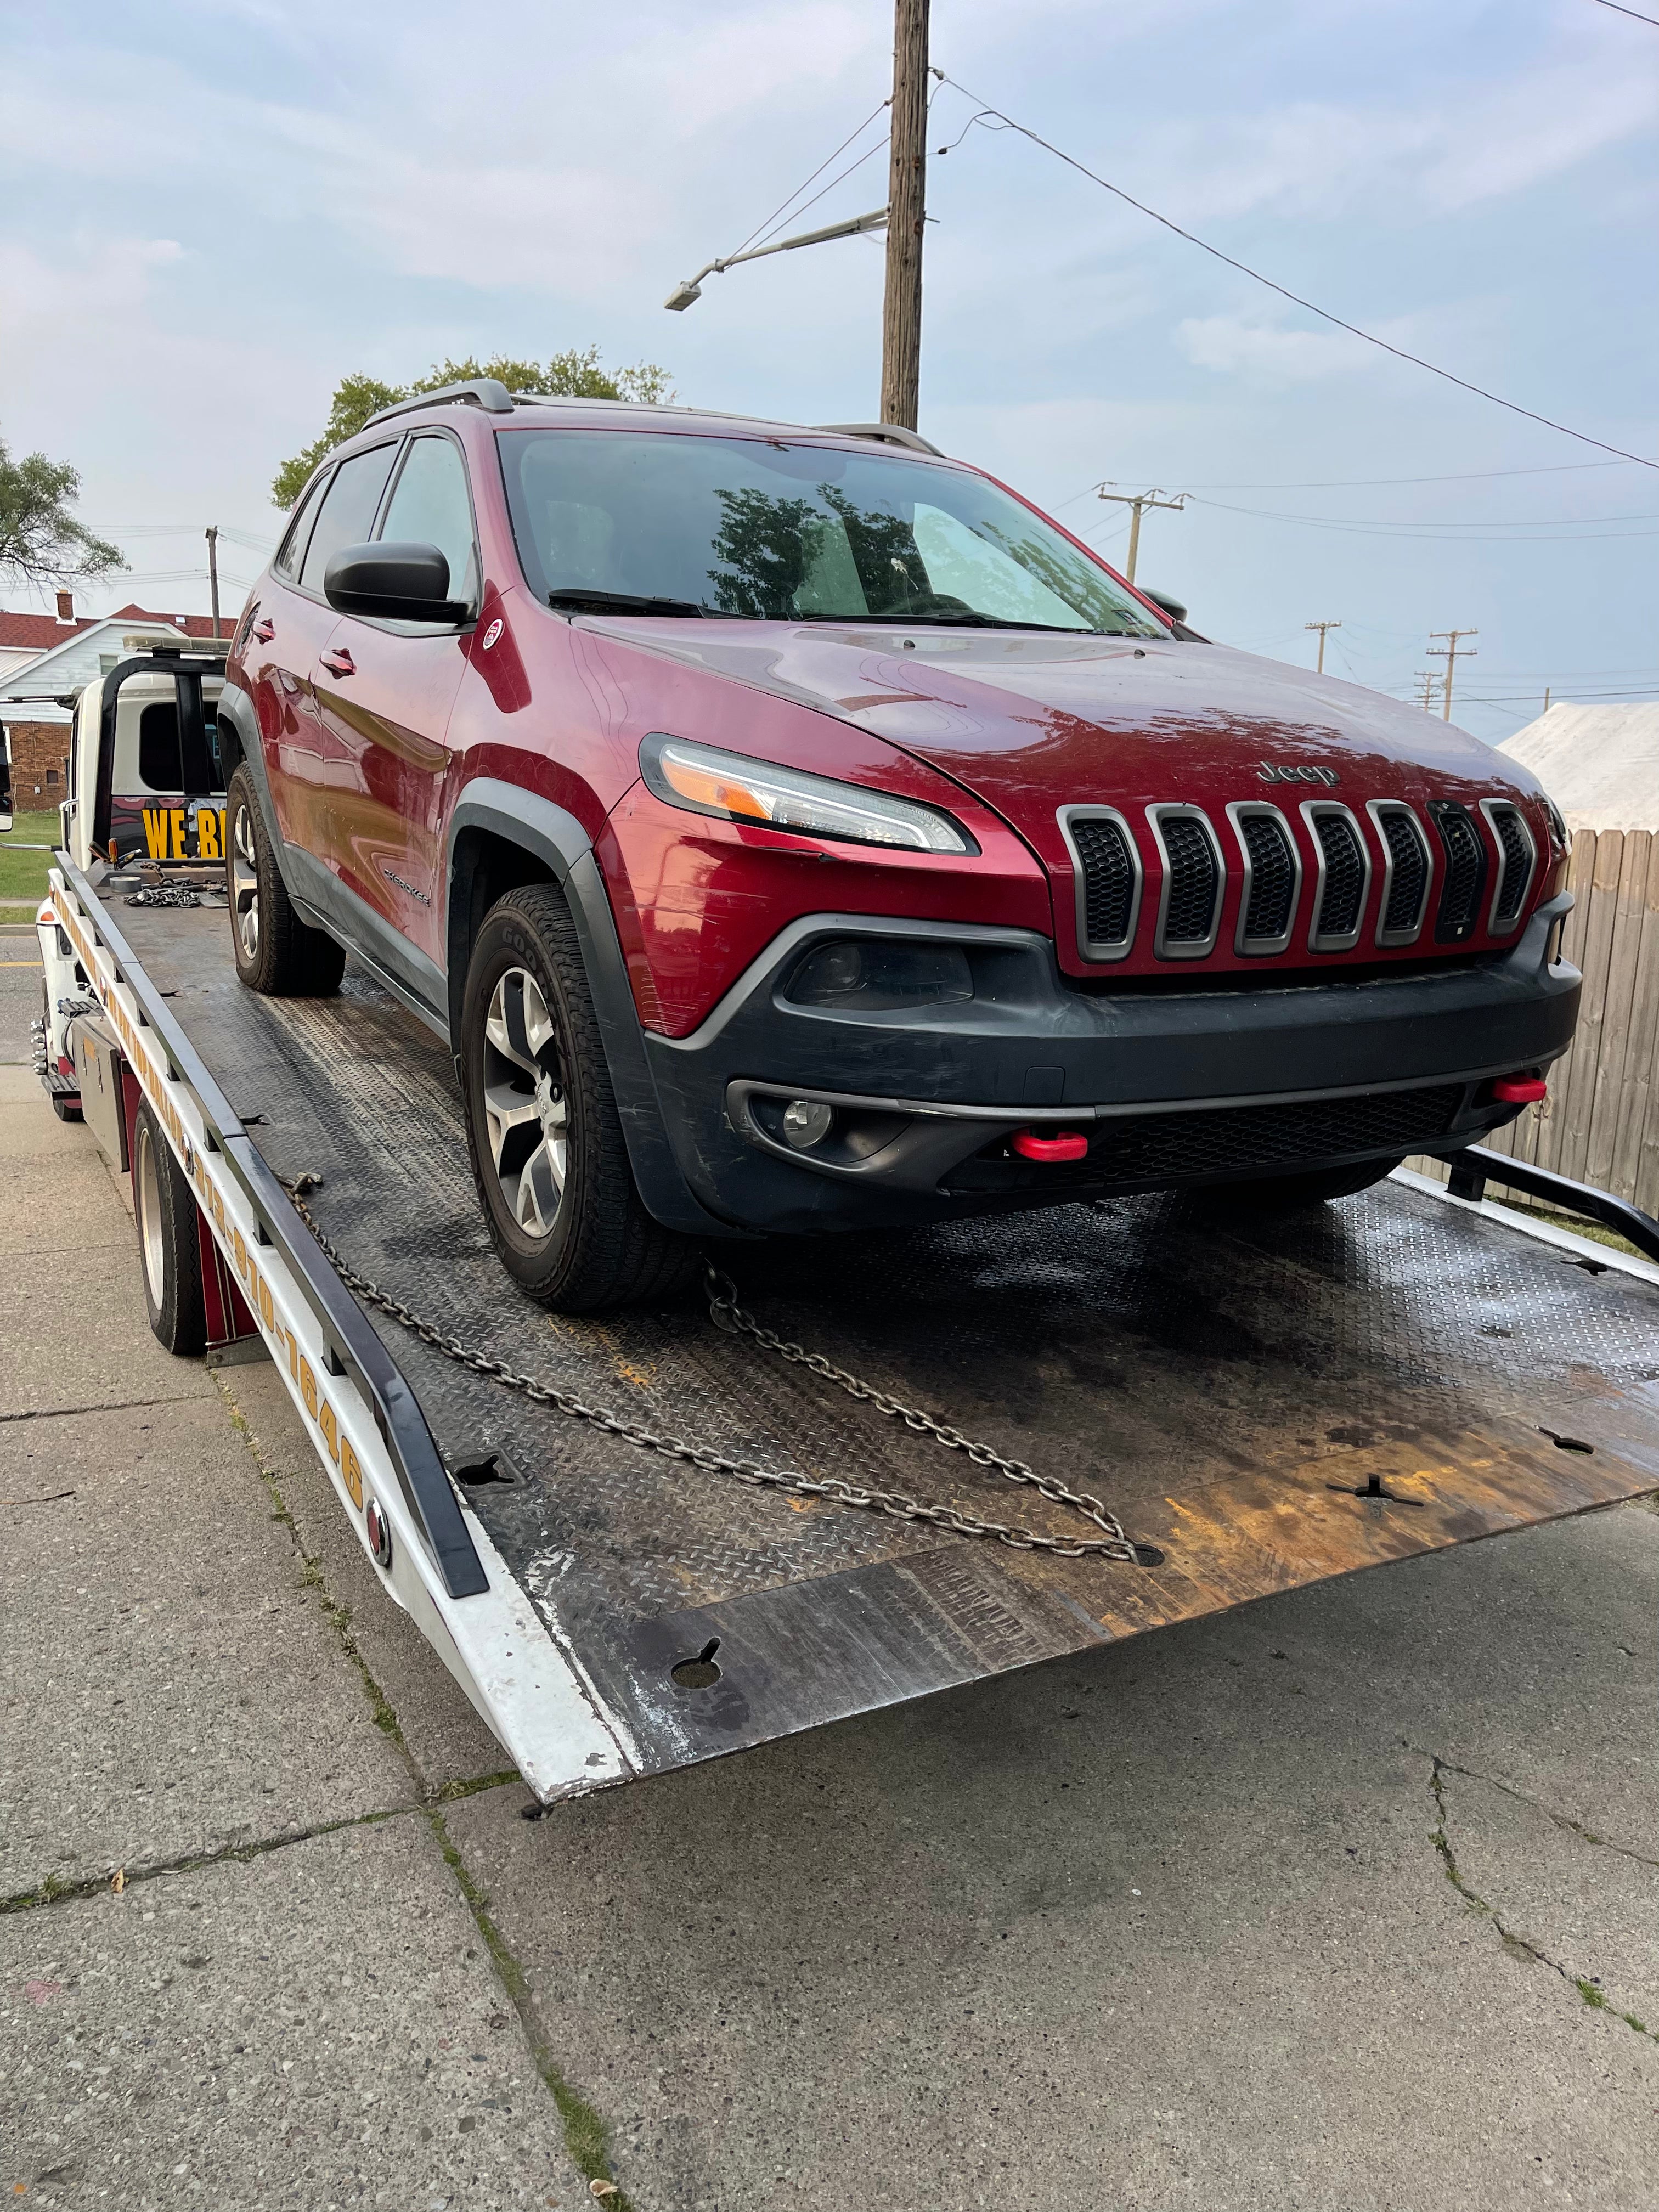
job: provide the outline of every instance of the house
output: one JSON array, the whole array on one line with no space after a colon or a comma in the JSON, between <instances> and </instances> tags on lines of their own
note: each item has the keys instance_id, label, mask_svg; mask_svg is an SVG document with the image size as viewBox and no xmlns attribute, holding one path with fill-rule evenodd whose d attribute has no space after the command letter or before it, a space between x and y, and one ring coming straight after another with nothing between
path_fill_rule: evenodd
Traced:
<instances>
[{"instance_id":1,"label":"house","mask_svg":"<svg viewBox=\"0 0 1659 2212\"><path fill-rule=\"evenodd\" d=\"M67 794L70 710L58 702L72 699L85 685L148 644L211 643L214 626L209 617L161 614L130 605L102 617L76 617L70 592L59 591L55 615L0 611L0 720L9 738L15 805L22 809L53 806ZM234 623L228 617L220 626L227 640Z\"/></svg>"},{"instance_id":2,"label":"house","mask_svg":"<svg viewBox=\"0 0 1659 2212\"><path fill-rule=\"evenodd\" d=\"M1659 830L1659 702L1581 705L1562 701L1502 743L1499 749L1533 771L1563 812L1570 830Z\"/></svg>"}]
</instances>

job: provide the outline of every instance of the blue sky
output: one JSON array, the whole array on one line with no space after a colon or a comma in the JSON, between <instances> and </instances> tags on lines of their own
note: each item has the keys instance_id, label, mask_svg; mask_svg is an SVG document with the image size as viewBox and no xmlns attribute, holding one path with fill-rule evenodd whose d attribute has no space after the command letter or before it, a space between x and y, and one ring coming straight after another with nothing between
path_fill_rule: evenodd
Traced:
<instances>
[{"instance_id":1,"label":"blue sky","mask_svg":"<svg viewBox=\"0 0 1659 2212\"><path fill-rule=\"evenodd\" d=\"M276 0L109 5L0 10L0 436L81 468L83 515L125 544L135 574L87 602L203 609L201 526L270 542L279 524L264 489L277 462L314 436L337 375L362 368L398 380L446 354L598 345L611 362L660 361L684 400L808 421L870 417L878 399L881 245L855 239L730 272L683 316L659 305L675 280L739 243L885 96L890 74L888 0L493 11ZM1329 329L1139 216L1015 134L976 127L931 168L921 428L948 450L992 467L1121 558L1122 514L1089 496L1092 483L1194 493L1186 512L1148 519L1140 577L1182 595L1208 635L1285 659L1311 659L1305 622L1334 617L1330 668L1406 694L1433 629L1478 628L1460 721L1496 740L1555 696L1659 695L1659 476L1524 422ZM1659 32L1587 0L1167 1L1135 10L1053 0L934 0L933 57L949 74L1210 241L1343 316L1541 412L1637 453L1656 453ZM812 225L881 204L885 157L877 153L803 218ZM951 87L937 94L930 143L957 141L974 104ZM224 568L246 581L260 556L230 538Z\"/></svg>"}]
</instances>

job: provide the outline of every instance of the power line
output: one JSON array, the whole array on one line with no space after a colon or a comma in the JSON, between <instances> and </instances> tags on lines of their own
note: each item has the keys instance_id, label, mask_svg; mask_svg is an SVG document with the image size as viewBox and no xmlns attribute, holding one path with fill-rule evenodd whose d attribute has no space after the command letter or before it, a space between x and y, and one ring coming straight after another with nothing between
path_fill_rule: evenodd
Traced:
<instances>
[{"instance_id":1,"label":"power line","mask_svg":"<svg viewBox=\"0 0 1659 2212\"><path fill-rule=\"evenodd\" d=\"M1621 4L1620 0L1599 0L1599 3L1623 15L1656 27L1659 27L1659 18L1650 16Z\"/></svg>"},{"instance_id":2,"label":"power line","mask_svg":"<svg viewBox=\"0 0 1659 2212\"><path fill-rule=\"evenodd\" d=\"M888 137L884 137L832 179L810 198L792 210L787 220L793 222L798 220L868 161L886 149L890 142ZM763 242L768 242L783 226L784 219L780 219L763 235Z\"/></svg>"},{"instance_id":3,"label":"power line","mask_svg":"<svg viewBox=\"0 0 1659 2212\"><path fill-rule=\"evenodd\" d=\"M1659 460L1634 454L1507 399L1345 320L1200 238L1102 176L1025 125L1014 120L941 71L940 76L990 114L1111 194L1215 258L1327 322L1402 360L1510 411L1622 459L1659 470Z\"/></svg>"},{"instance_id":4,"label":"power line","mask_svg":"<svg viewBox=\"0 0 1659 2212\"><path fill-rule=\"evenodd\" d=\"M811 174L801 185L750 234L735 251L738 252L745 251L769 231L769 228L780 222L800 196L862 133L890 104L890 100L884 99L857 127Z\"/></svg>"},{"instance_id":5,"label":"power line","mask_svg":"<svg viewBox=\"0 0 1659 2212\"><path fill-rule=\"evenodd\" d=\"M1286 489L1376 488L1486 480L1539 474L1601 470L1630 464L1612 460L1597 463L1550 465L1539 467L1463 472L1422 477L1300 482L1188 483L1194 493L1222 489ZM1063 508L1090 495L1095 487L1092 483L1058 504Z\"/></svg>"},{"instance_id":6,"label":"power line","mask_svg":"<svg viewBox=\"0 0 1659 2212\"><path fill-rule=\"evenodd\" d=\"M1589 703L1620 703L1659 696L1659 686L1620 687L1604 690L1595 690L1577 686L1563 687L1552 683L1549 690L1559 694L1556 704ZM1504 704L1537 697L1536 688L1521 694L1464 694L1465 703Z\"/></svg>"},{"instance_id":7,"label":"power line","mask_svg":"<svg viewBox=\"0 0 1659 2212\"><path fill-rule=\"evenodd\" d=\"M1309 483L1286 482L1199 483L1192 488L1198 490L1237 489L1283 489L1374 488L1395 485L1406 486L1501 478L1543 473L1576 472L1630 465L1624 462L1609 460L1598 463L1552 465L1538 467L1460 472L1443 475L1376 479L1328 480Z\"/></svg>"},{"instance_id":8,"label":"power line","mask_svg":"<svg viewBox=\"0 0 1659 2212\"><path fill-rule=\"evenodd\" d=\"M1477 534L1481 526L1447 525L1438 528L1411 526L1370 525L1278 514L1195 498L1194 503L1210 509L1350 534L1378 536L1399 542L1435 542L1455 544L1492 543L1512 544L1562 544L1611 540L1634 540L1659 536L1659 531L1581 531L1567 536L1534 536L1500 534L1486 526L1486 535Z\"/></svg>"},{"instance_id":9,"label":"power line","mask_svg":"<svg viewBox=\"0 0 1659 2212\"><path fill-rule=\"evenodd\" d=\"M1425 524L1437 529L1467 531L1498 528L1567 528L1607 523L1650 522L1659 520L1659 514L1649 513L1550 518L1482 518L1462 523L1440 518L1424 518L1420 523L1408 520L1395 522L1385 518L1365 518L1316 516L1242 507L1211 500L1202 500L1196 502L1224 511L1258 515L1271 519L1311 523L1323 526L1348 526L1409 530Z\"/></svg>"}]
</instances>

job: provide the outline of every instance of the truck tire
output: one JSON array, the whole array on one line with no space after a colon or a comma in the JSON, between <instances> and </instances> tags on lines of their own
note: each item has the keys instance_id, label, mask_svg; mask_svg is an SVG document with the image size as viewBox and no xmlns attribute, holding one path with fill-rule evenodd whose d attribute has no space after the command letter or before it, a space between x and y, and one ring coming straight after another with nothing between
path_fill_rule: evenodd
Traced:
<instances>
[{"instance_id":1,"label":"truck tire","mask_svg":"<svg viewBox=\"0 0 1659 2212\"><path fill-rule=\"evenodd\" d=\"M146 1307L151 1331L167 1351L179 1357L199 1357L206 1347L207 1336L197 1204L185 1177L148 1103L141 1104L135 1121L131 1152L132 1196Z\"/></svg>"},{"instance_id":2,"label":"truck tire","mask_svg":"<svg viewBox=\"0 0 1659 2212\"><path fill-rule=\"evenodd\" d=\"M239 977L246 987L266 995L325 996L339 989L346 954L332 938L303 922L294 909L268 839L251 775L245 763L233 775L227 794L227 872L234 953Z\"/></svg>"},{"instance_id":3,"label":"truck tire","mask_svg":"<svg viewBox=\"0 0 1659 2212\"><path fill-rule=\"evenodd\" d=\"M1392 1159L1379 1163L1373 1161L1304 1173L1212 1186L1195 1194L1215 1211L1239 1213L1279 1214L1301 1210L1362 1192L1388 1176L1400 1163Z\"/></svg>"},{"instance_id":4,"label":"truck tire","mask_svg":"<svg viewBox=\"0 0 1659 2212\"><path fill-rule=\"evenodd\" d=\"M646 1210L635 1184L574 926L561 891L540 884L512 890L492 908L479 931L468 969L461 1010L462 1074L471 1158L479 1196L498 1255L512 1278L539 1303L562 1312L587 1313L676 1297L694 1276L699 1255L692 1242L659 1225Z\"/></svg>"}]
</instances>

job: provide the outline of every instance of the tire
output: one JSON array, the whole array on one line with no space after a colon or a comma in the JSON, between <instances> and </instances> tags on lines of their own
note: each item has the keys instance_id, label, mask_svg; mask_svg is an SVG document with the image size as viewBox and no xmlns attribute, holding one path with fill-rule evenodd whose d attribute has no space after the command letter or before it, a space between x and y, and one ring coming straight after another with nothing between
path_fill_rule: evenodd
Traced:
<instances>
[{"instance_id":1,"label":"tire","mask_svg":"<svg viewBox=\"0 0 1659 2212\"><path fill-rule=\"evenodd\" d=\"M227 794L227 872L234 953L239 978L250 988L266 995L326 996L338 990L347 956L333 939L302 921L293 907L267 836L251 775L245 763L233 774Z\"/></svg>"},{"instance_id":2,"label":"tire","mask_svg":"<svg viewBox=\"0 0 1659 2212\"><path fill-rule=\"evenodd\" d=\"M557 1311L583 1314L673 1297L689 1285L699 1261L695 1244L657 1223L642 1205L633 1177L574 927L562 894L549 885L530 885L505 895L483 920L469 967L461 1009L462 1073L471 1158L478 1194L496 1250L507 1273L532 1298Z\"/></svg>"},{"instance_id":3,"label":"tire","mask_svg":"<svg viewBox=\"0 0 1659 2212\"><path fill-rule=\"evenodd\" d=\"M1295 1175L1212 1186L1192 1194L1215 1211L1243 1213L1278 1214L1299 1211L1362 1192L1387 1177L1400 1163L1393 1158L1381 1163L1372 1161Z\"/></svg>"},{"instance_id":4,"label":"tire","mask_svg":"<svg viewBox=\"0 0 1659 2212\"><path fill-rule=\"evenodd\" d=\"M196 1202L184 1174L147 1102L139 1108L133 1132L131 1170L134 1210L146 1307L151 1331L167 1351L179 1357L199 1357L206 1348L207 1333Z\"/></svg>"}]
</instances>

